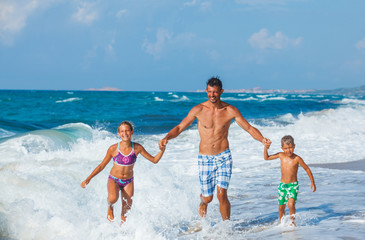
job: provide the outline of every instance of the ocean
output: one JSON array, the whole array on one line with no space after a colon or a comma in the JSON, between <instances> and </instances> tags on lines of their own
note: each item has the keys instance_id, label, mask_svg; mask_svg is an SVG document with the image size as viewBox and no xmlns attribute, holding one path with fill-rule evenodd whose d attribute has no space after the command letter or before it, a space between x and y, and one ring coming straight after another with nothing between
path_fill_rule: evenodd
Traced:
<instances>
[{"instance_id":1,"label":"ocean","mask_svg":"<svg viewBox=\"0 0 365 240\"><path fill-rule=\"evenodd\" d=\"M259 239L365 239L365 174L363 170L334 169L324 168L317 164L343 163L365 159L364 149L365 135L365 96L352 96L309 94L269 94L223 93L222 100L236 106L247 120L273 142L268 153L280 152L280 138L288 133L294 137L296 145L295 153L301 156L311 168L317 187L316 193L311 191L309 177L301 167L298 172L300 188L297 202L296 227L289 227L288 211L281 225L278 220L277 187L280 181L280 160L265 161L263 157L263 146L233 122L229 134L230 147L233 158L233 172L228 194L231 204L231 220L222 222L216 197L209 205L207 216L203 221L198 214L199 196L200 192L197 161L199 138L196 121L176 139L170 140L165 154L156 166L139 155L134 168L135 189L133 206L128 215L128 221L120 227L120 201L115 205L114 212L116 220L113 224L106 220L107 206L107 193L106 184L112 162L83 189L79 185L103 159L109 146L119 141L115 130L121 121L130 120L135 126L133 140L143 145L153 156L158 152L158 142L168 131L182 120L193 106L207 100L206 93L186 92L111 92L89 91L22 91L0 90L0 239L68 239Z\"/></svg>"}]
</instances>

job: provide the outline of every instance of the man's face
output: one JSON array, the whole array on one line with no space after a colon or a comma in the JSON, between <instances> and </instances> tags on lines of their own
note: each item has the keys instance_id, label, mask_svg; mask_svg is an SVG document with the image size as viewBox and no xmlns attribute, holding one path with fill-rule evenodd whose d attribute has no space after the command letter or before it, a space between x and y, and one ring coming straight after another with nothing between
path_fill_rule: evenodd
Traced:
<instances>
[{"instance_id":1,"label":"man's face","mask_svg":"<svg viewBox=\"0 0 365 240\"><path fill-rule=\"evenodd\" d=\"M209 101L213 103L218 102L216 101L220 100L220 97L223 92L223 89L221 89L217 86L210 86L208 85L206 90Z\"/></svg>"}]
</instances>

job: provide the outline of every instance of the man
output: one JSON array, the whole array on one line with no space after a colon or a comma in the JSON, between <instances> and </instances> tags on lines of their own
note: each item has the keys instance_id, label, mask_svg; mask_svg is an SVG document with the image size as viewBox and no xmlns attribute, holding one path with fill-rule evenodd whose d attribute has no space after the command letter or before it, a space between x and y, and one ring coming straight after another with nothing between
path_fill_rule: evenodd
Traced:
<instances>
[{"instance_id":1,"label":"man","mask_svg":"<svg viewBox=\"0 0 365 240\"><path fill-rule=\"evenodd\" d=\"M207 205L213 200L213 193L215 189L215 185L217 185L217 197L219 201L219 209L223 220L229 220L231 207L227 195L227 191L232 171L232 160L228 140L228 130L233 118L239 126L250 134L255 139L265 144L268 140L262 136L259 130L250 125L243 117L238 109L231 105L221 101L220 97L223 92L222 83L218 77L213 77L208 80L206 89L208 100L192 108L186 117L182 120L180 124L171 129L165 137L159 141L160 148L164 147L170 139L176 138L177 136L197 119L197 124L200 137L199 154L198 160L199 168L199 175L201 186L201 195L200 193L201 202L199 206L199 213L201 217L205 217L207 210Z\"/></svg>"}]
</instances>

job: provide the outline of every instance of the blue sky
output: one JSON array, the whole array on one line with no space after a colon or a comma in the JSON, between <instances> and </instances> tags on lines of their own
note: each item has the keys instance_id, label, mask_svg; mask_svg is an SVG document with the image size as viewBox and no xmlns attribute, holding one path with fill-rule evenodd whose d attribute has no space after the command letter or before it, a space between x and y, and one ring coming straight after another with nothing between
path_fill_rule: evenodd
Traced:
<instances>
[{"instance_id":1,"label":"blue sky","mask_svg":"<svg viewBox=\"0 0 365 240\"><path fill-rule=\"evenodd\" d=\"M365 84L365 0L223 0L211 1L193 0L181 1L165 0L99 0L95 1L65 0L0 0L0 89L42 89L71 90L110 87L133 91L191 91L205 88L205 82L209 77L217 75L221 77L225 89L238 89L260 87L264 89L331 89L343 87L355 87Z\"/></svg>"}]
</instances>

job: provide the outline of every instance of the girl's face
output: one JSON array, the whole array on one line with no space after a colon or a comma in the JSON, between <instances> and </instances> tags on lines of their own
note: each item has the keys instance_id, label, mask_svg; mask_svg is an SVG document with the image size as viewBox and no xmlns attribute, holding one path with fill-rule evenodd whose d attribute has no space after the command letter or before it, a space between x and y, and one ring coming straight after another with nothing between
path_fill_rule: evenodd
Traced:
<instances>
[{"instance_id":1,"label":"girl's face","mask_svg":"<svg viewBox=\"0 0 365 240\"><path fill-rule=\"evenodd\" d=\"M124 124L120 126L118 130L118 134L119 136L122 140L123 141L130 141L133 134L133 130L132 132L131 128L127 125Z\"/></svg>"}]
</instances>

